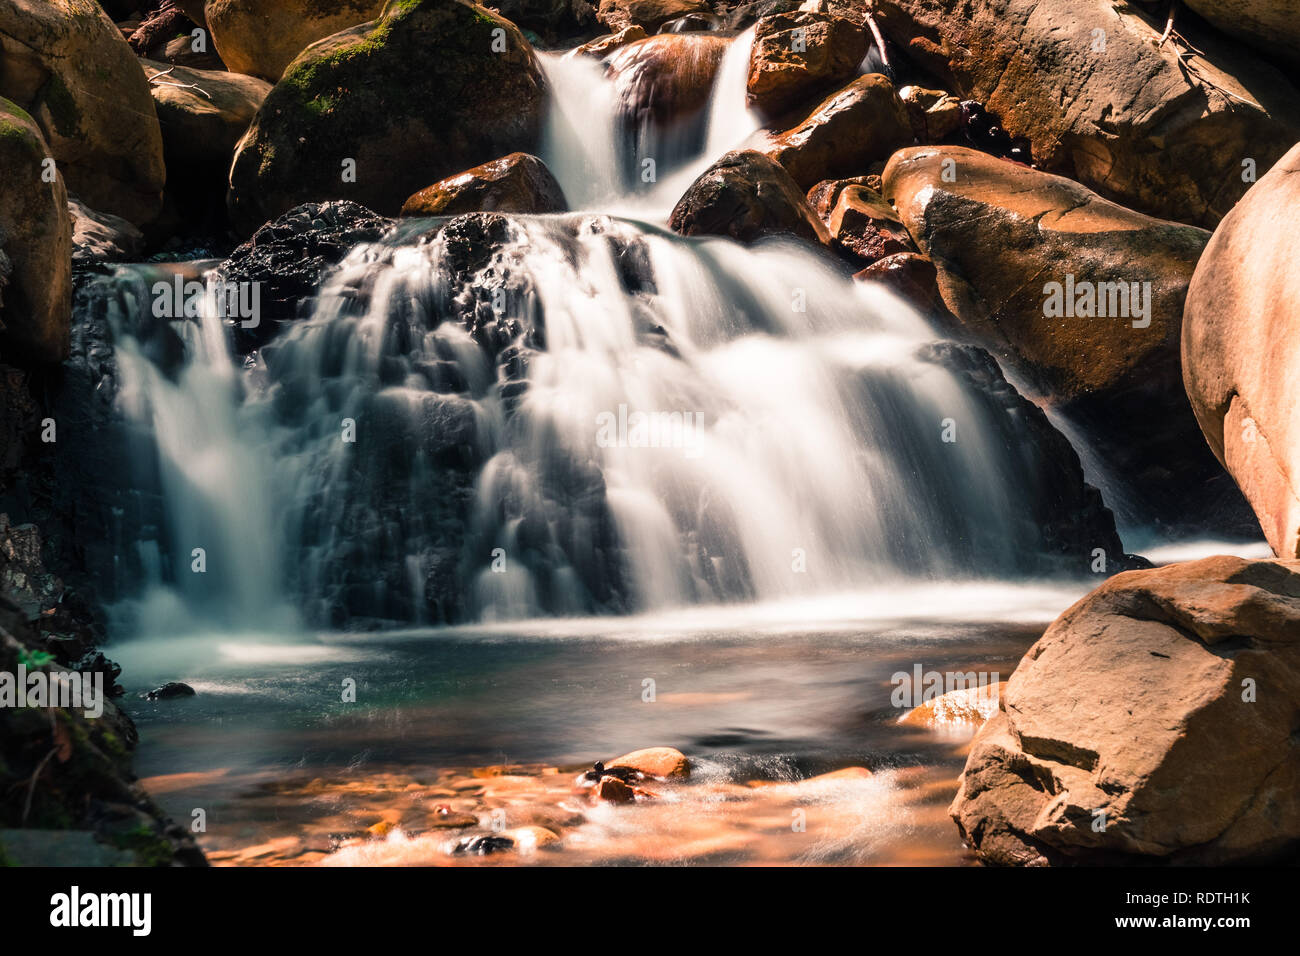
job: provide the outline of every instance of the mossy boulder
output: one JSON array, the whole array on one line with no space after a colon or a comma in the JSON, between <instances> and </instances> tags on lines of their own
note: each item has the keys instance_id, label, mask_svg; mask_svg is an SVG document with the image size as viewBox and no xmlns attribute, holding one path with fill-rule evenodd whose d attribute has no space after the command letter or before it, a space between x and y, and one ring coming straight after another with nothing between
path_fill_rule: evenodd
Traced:
<instances>
[{"instance_id":1,"label":"mossy boulder","mask_svg":"<svg viewBox=\"0 0 1300 956\"><path fill-rule=\"evenodd\" d=\"M516 26L483 8L460 0L405 0L388 4L382 17L312 44L293 62L265 100L237 152L230 176L229 204L233 225L245 235L303 202L348 199L393 216L409 196L429 183L516 151L535 152L543 126L544 78L531 46Z\"/></svg>"},{"instance_id":2,"label":"mossy boulder","mask_svg":"<svg viewBox=\"0 0 1300 956\"><path fill-rule=\"evenodd\" d=\"M56 168L46 165L51 156L34 119L14 103L0 97L0 170L5 171L0 183L0 349L8 352L10 346L40 361L57 362L65 356L68 347L71 310L71 274L72 230L65 186Z\"/></svg>"},{"instance_id":3,"label":"mossy boulder","mask_svg":"<svg viewBox=\"0 0 1300 956\"><path fill-rule=\"evenodd\" d=\"M231 71L277 81L291 62L310 45L341 30L372 20L382 13L386 0L207 0L203 12L215 46L223 61Z\"/></svg>"},{"instance_id":4,"label":"mossy boulder","mask_svg":"<svg viewBox=\"0 0 1300 956\"><path fill-rule=\"evenodd\" d=\"M21 106L36 122L71 191L96 209L142 224L154 219L161 208L165 173L161 133L148 82L122 34L95 0L44 0L34 3L0 0L0 95Z\"/></svg>"}]
</instances>

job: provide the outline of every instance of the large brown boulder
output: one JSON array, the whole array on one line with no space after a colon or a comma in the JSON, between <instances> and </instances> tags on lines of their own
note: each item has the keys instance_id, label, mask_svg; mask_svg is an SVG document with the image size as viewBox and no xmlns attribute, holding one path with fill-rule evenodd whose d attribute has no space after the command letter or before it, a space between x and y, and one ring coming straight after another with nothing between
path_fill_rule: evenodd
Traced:
<instances>
[{"instance_id":1,"label":"large brown boulder","mask_svg":"<svg viewBox=\"0 0 1300 956\"><path fill-rule=\"evenodd\" d=\"M309 47L289 68L267 97L238 150L230 174L229 204L234 225L245 235L300 203L345 197L387 215L396 214L410 194L434 181L514 151L533 151L541 136L545 83L535 54L517 28L481 7L458 0L411 0L387 7L383 18L336 34Z\"/></svg>"},{"instance_id":2,"label":"large brown boulder","mask_svg":"<svg viewBox=\"0 0 1300 956\"><path fill-rule=\"evenodd\" d=\"M34 119L10 101L0 98L0 189L0 351L12 348L40 361L58 362L68 353L71 310L72 227L65 186L56 169L51 182L44 181L50 152Z\"/></svg>"},{"instance_id":3,"label":"large brown boulder","mask_svg":"<svg viewBox=\"0 0 1300 956\"><path fill-rule=\"evenodd\" d=\"M966 840L984 862L1009 865L1140 862L1211 864L1262 862L1292 857L1300 846L1300 743L1293 730L1300 725L1300 562L1246 561L1233 557L1216 558L1117 575L1066 611L1028 652L1005 686L1000 711L976 734L951 812Z\"/></svg>"},{"instance_id":4,"label":"large brown boulder","mask_svg":"<svg viewBox=\"0 0 1300 956\"><path fill-rule=\"evenodd\" d=\"M272 87L270 83L252 76L229 72L193 69L182 66L141 60L151 84L151 90L161 126L169 171L178 172L183 165L216 163L227 171L236 148Z\"/></svg>"},{"instance_id":5,"label":"large brown boulder","mask_svg":"<svg viewBox=\"0 0 1300 956\"><path fill-rule=\"evenodd\" d=\"M535 156L516 152L428 186L411 196L402 207L401 216L447 216L484 211L525 214L553 213L567 211L567 204L561 187L544 163Z\"/></svg>"},{"instance_id":6,"label":"large brown boulder","mask_svg":"<svg viewBox=\"0 0 1300 956\"><path fill-rule=\"evenodd\" d=\"M955 6L948 0L870 0L879 28L915 61L963 98L979 100L998 115L1009 134L1031 139L1034 159L1046 169L1075 177L1127 205L1166 218L1212 227L1247 190L1242 164L1248 160L1266 170L1300 137L1300 98L1291 80L1253 54L1222 38L1185 24L1190 40L1205 53L1180 62L1177 43L1157 43L1165 22L1144 16L1134 5L1101 0L971 0Z\"/></svg>"},{"instance_id":7,"label":"large brown boulder","mask_svg":"<svg viewBox=\"0 0 1300 956\"><path fill-rule=\"evenodd\" d=\"M1300 233L1296 230L1300 207L1300 148L1298 144L1254 186L1217 228L1196 269L1187 295L1182 334L1183 375L1188 396L1209 445L1245 494L1277 556L1300 558L1300 351Z\"/></svg>"},{"instance_id":8,"label":"large brown boulder","mask_svg":"<svg viewBox=\"0 0 1300 956\"><path fill-rule=\"evenodd\" d=\"M883 189L922 252L934 262L944 303L959 322L958 334L991 349L1009 369L1024 392L1084 428L1098 456L1121 483L1135 513L1180 522L1206 514L1210 521L1242 518L1241 500L1202 443L1182 385L1179 345L1184 298L1196 263L1210 236L1205 230L1146 216L1105 199L1074 181L961 147L913 147L894 154L883 173ZM1210 503L1234 502L1235 510Z\"/></svg>"},{"instance_id":9,"label":"large brown boulder","mask_svg":"<svg viewBox=\"0 0 1300 956\"><path fill-rule=\"evenodd\" d=\"M689 14L712 12L705 0L600 0L596 18L612 32L617 33L630 26L640 26L649 33L654 33L666 22Z\"/></svg>"},{"instance_id":10,"label":"large brown boulder","mask_svg":"<svg viewBox=\"0 0 1300 956\"><path fill-rule=\"evenodd\" d=\"M748 103L766 117L774 117L843 85L855 77L869 46L868 37L861 25L845 18L805 12L763 17L756 25L746 90Z\"/></svg>"},{"instance_id":11,"label":"large brown boulder","mask_svg":"<svg viewBox=\"0 0 1300 956\"><path fill-rule=\"evenodd\" d=\"M708 105L717 71L731 42L729 38L705 34L661 34L623 45L606 59L608 76L613 80L623 121L633 128L642 128L649 124L664 128L688 124Z\"/></svg>"},{"instance_id":12,"label":"large brown boulder","mask_svg":"<svg viewBox=\"0 0 1300 956\"><path fill-rule=\"evenodd\" d=\"M1300 0L1187 0L1187 6L1210 22L1214 26L1280 61L1300 65Z\"/></svg>"},{"instance_id":13,"label":"large brown boulder","mask_svg":"<svg viewBox=\"0 0 1300 956\"><path fill-rule=\"evenodd\" d=\"M277 81L291 62L311 44L328 36L378 17L385 6L385 0L207 0L204 13L216 50L231 71L261 77L272 82Z\"/></svg>"},{"instance_id":14,"label":"large brown boulder","mask_svg":"<svg viewBox=\"0 0 1300 956\"><path fill-rule=\"evenodd\" d=\"M685 236L712 235L727 236L746 243L771 235L792 235L823 244L829 241L829 234L798 186L783 168L762 154L754 151L733 151L725 155L692 184L673 209L669 227Z\"/></svg>"},{"instance_id":15,"label":"large brown boulder","mask_svg":"<svg viewBox=\"0 0 1300 956\"><path fill-rule=\"evenodd\" d=\"M754 147L782 165L805 191L820 181L865 174L872 163L885 160L897 149L912 142L912 135L907 114L890 81L881 74L868 74L859 77L824 100L802 119L778 131L758 134Z\"/></svg>"},{"instance_id":16,"label":"large brown boulder","mask_svg":"<svg viewBox=\"0 0 1300 956\"><path fill-rule=\"evenodd\" d=\"M143 224L153 219L161 208L165 174L161 134L147 82L134 53L96 0L0 0L0 95L20 106L35 120L70 189L95 208Z\"/></svg>"}]
</instances>

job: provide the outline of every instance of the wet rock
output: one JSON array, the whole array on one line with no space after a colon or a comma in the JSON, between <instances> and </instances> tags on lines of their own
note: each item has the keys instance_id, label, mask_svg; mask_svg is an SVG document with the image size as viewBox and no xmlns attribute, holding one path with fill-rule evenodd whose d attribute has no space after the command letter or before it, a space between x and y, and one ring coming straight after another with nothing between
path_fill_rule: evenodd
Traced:
<instances>
[{"instance_id":1,"label":"wet rock","mask_svg":"<svg viewBox=\"0 0 1300 956\"><path fill-rule=\"evenodd\" d=\"M600 59L604 58L616 50L634 42L648 37L646 31L641 26L631 25L620 31L594 39L571 50L565 54L565 58L572 58L578 56L588 56Z\"/></svg>"},{"instance_id":2,"label":"wet rock","mask_svg":"<svg viewBox=\"0 0 1300 956\"><path fill-rule=\"evenodd\" d=\"M939 0L875 0L873 14L884 34L905 49L907 57L963 99L976 101L1001 118L1002 137L1032 140L1033 157L1043 169L1072 176L1127 205L1149 214L1212 227L1248 189L1241 163L1248 156L1263 170L1276 162L1300 137L1300 98L1293 81L1255 54L1181 19L1180 28L1198 51L1190 68L1182 59L1188 48L1179 42L1158 43L1165 19L1142 15L1133 5L1117 6L1107 0L977 0L957 8Z\"/></svg>"},{"instance_id":3,"label":"wet rock","mask_svg":"<svg viewBox=\"0 0 1300 956\"><path fill-rule=\"evenodd\" d=\"M720 31L725 29L725 20L716 14L708 13L692 13L666 22L659 29L659 33L668 34L675 33Z\"/></svg>"},{"instance_id":4,"label":"wet rock","mask_svg":"<svg viewBox=\"0 0 1300 956\"><path fill-rule=\"evenodd\" d=\"M1295 227L1296 210L1300 208L1300 144L1265 175L1219 225L1197 265L1187 294L1182 329L1182 370L1188 396L1209 446L1235 479L1249 501L1274 552L1284 558L1300 558L1300 409L1297 405L1296 383L1300 381L1300 238Z\"/></svg>"},{"instance_id":5,"label":"wet rock","mask_svg":"<svg viewBox=\"0 0 1300 956\"><path fill-rule=\"evenodd\" d=\"M727 15L726 28L733 31L740 31L750 26L763 17L796 12L800 7L798 0L753 0L735 5Z\"/></svg>"},{"instance_id":6,"label":"wet rock","mask_svg":"<svg viewBox=\"0 0 1300 956\"><path fill-rule=\"evenodd\" d=\"M648 776L663 778L679 778L688 776L690 772L690 763L687 757L678 750L668 747L652 747L631 752L608 762L606 769L607 773L623 768L635 770Z\"/></svg>"},{"instance_id":7,"label":"wet rock","mask_svg":"<svg viewBox=\"0 0 1300 956\"><path fill-rule=\"evenodd\" d=\"M813 242L826 243L829 233L808 204L799 186L782 167L761 153L753 151L734 151L725 155L691 185L672 211L669 224L673 230L685 236L724 235L748 243L770 235L793 235Z\"/></svg>"},{"instance_id":8,"label":"wet rock","mask_svg":"<svg viewBox=\"0 0 1300 956\"><path fill-rule=\"evenodd\" d=\"M165 174L161 133L145 78L135 55L113 23L98 5L76 0L44 0L40 4L0 2L0 56L5 64L0 74L0 96L18 105L34 120L69 189L96 210L119 216L143 226L160 211Z\"/></svg>"},{"instance_id":9,"label":"wet rock","mask_svg":"<svg viewBox=\"0 0 1300 956\"><path fill-rule=\"evenodd\" d=\"M67 356L71 316L71 269L72 237L71 219L63 178L56 173L53 182L45 183L46 161L52 156L33 118L6 99L0 99L0 168L5 171L0 187L0 341L18 353L43 362L56 362ZM0 34L3 30L3 11L0 7Z\"/></svg>"},{"instance_id":10,"label":"wet rock","mask_svg":"<svg viewBox=\"0 0 1300 956\"><path fill-rule=\"evenodd\" d=\"M915 252L915 247L907 230L891 206L875 191L861 185L851 185L841 191L827 222L833 246L862 264L869 264L895 253Z\"/></svg>"},{"instance_id":11,"label":"wet rock","mask_svg":"<svg viewBox=\"0 0 1300 956\"><path fill-rule=\"evenodd\" d=\"M607 61L608 75L612 78L620 105L620 117L629 131L639 132L658 126L661 135L688 127L708 105L717 71L730 42L728 38L696 34L663 34L621 46Z\"/></svg>"},{"instance_id":12,"label":"wet rock","mask_svg":"<svg viewBox=\"0 0 1300 956\"><path fill-rule=\"evenodd\" d=\"M879 283L905 300L924 315L947 314L938 287L938 274L930 258L915 252L899 252L881 258L854 275L855 280Z\"/></svg>"},{"instance_id":13,"label":"wet rock","mask_svg":"<svg viewBox=\"0 0 1300 956\"><path fill-rule=\"evenodd\" d=\"M1110 463L1132 516L1178 525L1190 514L1214 515L1225 532L1238 530L1244 517L1241 500L1201 441L1183 386L1178 350L1183 304L1193 269L1210 235L1202 229L1152 218L1112 203L1077 183L962 147L918 147L897 152L884 172L884 196L893 203L921 252L933 260L943 301L960 323L954 333L991 349L1032 399L1043 401L1087 431L1102 459Z\"/></svg>"},{"instance_id":14,"label":"wet rock","mask_svg":"<svg viewBox=\"0 0 1300 956\"><path fill-rule=\"evenodd\" d=\"M73 228L72 242L73 246L72 259L74 265L89 265L97 262L108 263L137 261L144 246L145 238L142 232L127 220L108 214L97 212L71 196L68 202Z\"/></svg>"},{"instance_id":15,"label":"wet rock","mask_svg":"<svg viewBox=\"0 0 1300 956\"><path fill-rule=\"evenodd\" d=\"M829 220L841 193L847 188L854 185L863 186L878 193L880 192L881 182L879 175L868 174L864 176L858 176L841 179L822 180L808 190L806 198L820 219L829 224ZM883 162L879 167L883 170Z\"/></svg>"},{"instance_id":16,"label":"wet rock","mask_svg":"<svg viewBox=\"0 0 1300 956\"><path fill-rule=\"evenodd\" d=\"M802 12L762 17L756 26L746 91L748 104L768 118L774 118L842 86L855 76L869 46L868 37L860 25L845 18Z\"/></svg>"},{"instance_id":17,"label":"wet rock","mask_svg":"<svg viewBox=\"0 0 1300 956\"><path fill-rule=\"evenodd\" d=\"M516 840L503 835L481 835L467 836L456 843L451 852L456 855L470 855L483 856L512 851L516 849Z\"/></svg>"},{"instance_id":18,"label":"wet rock","mask_svg":"<svg viewBox=\"0 0 1300 956\"><path fill-rule=\"evenodd\" d=\"M314 42L378 17L385 6L384 0L348 0L344 2L322 3L317 0L207 0L203 11L216 49L229 70L235 73L254 75L273 82L279 80L289 63Z\"/></svg>"},{"instance_id":19,"label":"wet rock","mask_svg":"<svg viewBox=\"0 0 1300 956\"><path fill-rule=\"evenodd\" d=\"M501 833L502 837L512 840L519 849L525 852L559 844L561 837L551 830L541 826L531 825L508 830Z\"/></svg>"},{"instance_id":20,"label":"wet rock","mask_svg":"<svg viewBox=\"0 0 1300 956\"><path fill-rule=\"evenodd\" d=\"M564 212L568 207L561 187L544 163L535 156L517 152L442 180L419 191L406 200L401 211L401 216L426 216L455 215L483 211L529 214Z\"/></svg>"},{"instance_id":21,"label":"wet rock","mask_svg":"<svg viewBox=\"0 0 1300 956\"><path fill-rule=\"evenodd\" d=\"M478 825L478 817L471 813L454 811L451 806L446 804L439 804L434 807L433 815L429 822L430 826L436 829L459 829Z\"/></svg>"},{"instance_id":22,"label":"wet rock","mask_svg":"<svg viewBox=\"0 0 1300 956\"><path fill-rule=\"evenodd\" d=\"M781 130L757 137L755 148L782 165L803 190L807 190L820 181L863 175L874 162L886 160L897 148L911 143L912 135L907 114L890 81L881 74L867 74L858 78L824 100L803 118L789 125L777 124Z\"/></svg>"},{"instance_id":23,"label":"wet rock","mask_svg":"<svg viewBox=\"0 0 1300 956\"><path fill-rule=\"evenodd\" d=\"M608 775L601 778L596 789L596 794L599 799L616 804L627 804L635 801L635 793L633 788L617 777Z\"/></svg>"},{"instance_id":24,"label":"wet rock","mask_svg":"<svg viewBox=\"0 0 1300 956\"><path fill-rule=\"evenodd\" d=\"M910 710L899 718L898 723L927 729L948 730L976 730L997 712L1000 696L1006 685L1006 680L995 684L956 689L935 697Z\"/></svg>"},{"instance_id":25,"label":"wet rock","mask_svg":"<svg viewBox=\"0 0 1300 956\"><path fill-rule=\"evenodd\" d=\"M141 696L149 700L170 700L196 696L196 691L187 684L180 682L168 682Z\"/></svg>"},{"instance_id":26,"label":"wet rock","mask_svg":"<svg viewBox=\"0 0 1300 956\"><path fill-rule=\"evenodd\" d=\"M664 23L689 14L710 12L707 4L701 0L600 0L596 19L613 32L618 32L632 25L640 26L649 33L655 33Z\"/></svg>"},{"instance_id":27,"label":"wet rock","mask_svg":"<svg viewBox=\"0 0 1300 956\"><path fill-rule=\"evenodd\" d=\"M967 842L984 861L1003 865L1165 863L1209 865L1270 862L1292 857L1300 843L1300 763L1294 731L1300 718L1300 562L1248 561L1223 556L1116 576L1066 611L1028 652L1008 682L1000 709L975 736L951 812Z\"/></svg>"},{"instance_id":28,"label":"wet rock","mask_svg":"<svg viewBox=\"0 0 1300 956\"><path fill-rule=\"evenodd\" d=\"M300 317L299 304L316 294L320 282L326 272L341 261L351 248L360 243L377 241L392 227L393 221L347 200L322 203L307 203L292 210L261 228L216 268L217 278L228 283L260 283L261 320L256 328L244 329L237 323L234 330L238 351L248 352L273 338L283 323Z\"/></svg>"},{"instance_id":29,"label":"wet rock","mask_svg":"<svg viewBox=\"0 0 1300 956\"><path fill-rule=\"evenodd\" d=\"M244 236L300 203L348 198L385 214L396 214L405 200L416 191L447 176L516 151L534 151L542 131L545 82L532 47L515 26L478 6L458 0L412 0L387 6L384 18L334 34L303 51L268 95L241 144L231 169L229 201L232 223ZM504 31L505 52L492 52L497 31Z\"/></svg>"},{"instance_id":30,"label":"wet rock","mask_svg":"<svg viewBox=\"0 0 1300 956\"><path fill-rule=\"evenodd\" d=\"M963 119L961 105L957 98L943 91L928 89L913 84L899 89L899 96L905 107L914 137L921 144L937 143L957 130Z\"/></svg>"}]
</instances>

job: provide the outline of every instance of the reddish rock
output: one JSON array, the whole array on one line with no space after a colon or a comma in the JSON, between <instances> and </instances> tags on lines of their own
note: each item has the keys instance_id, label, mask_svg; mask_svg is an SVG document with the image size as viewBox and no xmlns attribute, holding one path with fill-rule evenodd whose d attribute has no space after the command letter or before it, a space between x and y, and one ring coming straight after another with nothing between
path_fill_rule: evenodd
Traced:
<instances>
[{"instance_id":1,"label":"reddish rock","mask_svg":"<svg viewBox=\"0 0 1300 956\"><path fill-rule=\"evenodd\" d=\"M567 211L567 205L562 189L543 162L530 154L516 152L443 180L421 190L407 199L401 210L401 216L446 216L483 211L526 214L553 213Z\"/></svg>"},{"instance_id":2,"label":"reddish rock","mask_svg":"<svg viewBox=\"0 0 1300 956\"><path fill-rule=\"evenodd\" d=\"M845 18L816 13L798 12L764 17L756 25L747 86L747 103L765 116L776 117L850 81L855 75L869 47L868 37L861 26Z\"/></svg>"},{"instance_id":3,"label":"reddish rock","mask_svg":"<svg viewBox=\"0 0 1300 956\"><path fill-rule=\"evenodd\" d=\"M687 757L679 751L670 747L654 747L633 751L607 763L607 768L627 768L636 770L648 776L664 778L688 777L690 770L690 763Z\"/></svg>"}]
</instances>

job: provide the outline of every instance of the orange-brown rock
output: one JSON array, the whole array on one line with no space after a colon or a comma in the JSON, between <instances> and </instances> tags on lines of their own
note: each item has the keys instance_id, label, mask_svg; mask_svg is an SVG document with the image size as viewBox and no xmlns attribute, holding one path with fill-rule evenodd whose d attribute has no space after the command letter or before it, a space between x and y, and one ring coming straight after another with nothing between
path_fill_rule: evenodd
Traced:
<instances>
[{"instance_id":1,"label":"orange-brown rock","mask_svg":"<svg viewBox=\"0 0 1300 956\"><path fill-rule=\"evenodd\" d=\"M869 47L868 37L862 26L846 18L817 13L797 12L763 17L756 23L746 91L748 104L767 117L775 117L821 96L853 79Z\"/></svg>"},{"instance_id":2,"label":"orange-brown rock","mask_svg":"<svg viewBox=\"0 0 1300 956\"><path fill-rule=\"evenodd\" d=\"M754 147L782 165L805 191L822 180L864 175L874 162L887 159L896 149L911 142L912 136L906 112L890 81L881 74L869 74L859 77L824 100L802 119L787 127L759 137Z\"/></svg>"},{"instance_id":3,"label":"orange-brown rock","mask_svg":"<svg viewBox=\"0 0 1300 956\"><path fill-rule=\"evenodd\" d=\"M1297 228L1297 212L1300 208L1300 148L1298 144L1250 190L1218 226L1197 266L1186 299L1182 335L1182 367L1187 393L1209 445L1249 500L1271 546L1279 557L1300 558L1300 232Z\"/></svg>"},{"instance_id":4,"label":"orange-brown rock","mask_svg":"<svg viewBox=\"0 0 1300 956\"><path fill-rule=\"evenodd\" d=\"M635 799L635 793L633 788L615 776L603 776L597 784L596 793L597 797L608 802L619 804L632 803Z\"/></svg>"},{"instance_id":5,"label":"orange-brown rock","mask_svg":"<svg viewBox=\"0 0 1300 956\"><path fill-rule=\"evenodd\" d=\"M670 747L653 747L630 752L607 763L607 768L626 768L636 770L648 776L663 778L673 778L689 776L690 763L687 757L679 751Z\"/></svg>"},{"instance_id":6,"label":"orange-brown rock","mask_svg":"<svg viewBox=\"0 0 1300 956\"><path fill-rule=\"evenodd\" d=\"M206 0L204 13L215 47L230 71L261 77L273 83L279 80L288 65L311 44L328 36L379 17L387 0Z\"/></svg>"},{"instance_id":7,"label":"orange-brown rock","mask_svg":"<svg viewBox=\"0 0 1300 956\"><path fill-rule=\"evenodd\" d=\"M646 39L647 35L645 29L637 25L631 25L615 33L598 37L567 52L564 58L573 58L579 56L589 56L598 59L602 59L614 51L635 41Z\"/></svg>"},{"instance_id":8,"label":"orange-brown rock","mask_svg":"<svg viewBox=\"0 0 1300 956\"><path fill-rule=\"evenodd\" d=\"M530 154L516 152L443 180L421 190L407 199L401 210L401 216L444 216L483 211L525 214L553 213L567 211L567 204L560 186L543 162Z\"/></svg>"},{"instance_id":9,"label":"orange-brown rock","mask_svg":"<svg viewBox=\"0 0 1300 956\"><path fill-rule=\"evenodd\" d=\"M854 275L855 280L878 283L905 300L923 314L947 313L938 290L937 271L929 258L916 252L898 252L880 259Z\"/></svg>"},{"instance_id":10,"label":"orange-brown rock","mask_svg":"<svg viewBox=\"0 0 1300 956\"><path fill-rule=\"evenodd\" d=\"M967 842L985 862L1010 865L1139 862L1214 864L1265 862L1292 857L1300 843L1300 745L1294 731L1300 724L1300 563L1215 558L1117 575L1062 614L1025 656L1007 683L1000 709L975 736L951 812Z\"/></svg>"},{"instance_id":11,"label":"orange-brown rock","mask_svg":"<svg viewBox=\"0 0 1300 956\"><path fill-rule=\"evenodd\" d=\"M692 13L710 12L709 5L702 0L600 0L596 16L597 20L616 33L632 25L640 26L649 33L655 33L664 23Z\"/></svg>"},{"instance_id":12,"label":"orange-brown rock","mask_svg":"<svg viewBox=\"0 0 1300 956\"><path fill-rule=\"evenodd\" d=\"M688 122L708 104L717 71L730 42L729 38L706 34L662 34L621 46L606 60L608 73L613 80L624 121L635 127L651 122L665 127Z\"/></svg>"},{"instance_id":13,"label":"orange-brown rock","mask_svg":"<svg viewBox=\"0 0 1300 956\"><path fill-rule=\"evenodd\" d=\"M1006 680L993 684L955 689L924 702L898 718L900 724L944 731L976 730L998 711L1000 695L1006 687Z\"/></svg>"},{"instance_id":14,"label":"orange-brown rock","mask_svg":"<svg viewBox=\"0 0 1300 956\"><path fill-rule=\"evenodd\" d=\"M875 191L865 186L854 184L841 190L827 220L833 246L864 263L871 263L895 253L914 252L915 247L906 228L892 207Z\"/></svg>"}]
</instances>

